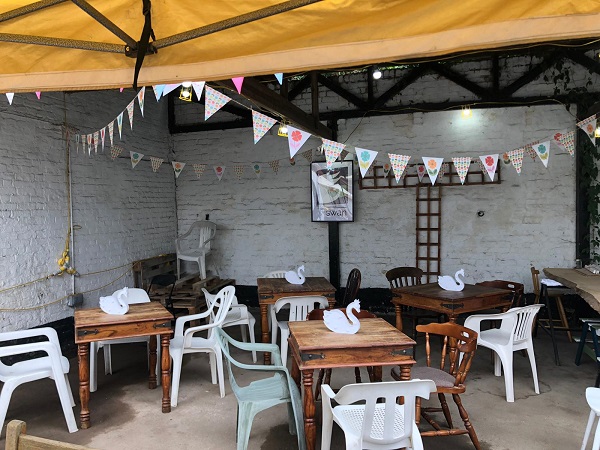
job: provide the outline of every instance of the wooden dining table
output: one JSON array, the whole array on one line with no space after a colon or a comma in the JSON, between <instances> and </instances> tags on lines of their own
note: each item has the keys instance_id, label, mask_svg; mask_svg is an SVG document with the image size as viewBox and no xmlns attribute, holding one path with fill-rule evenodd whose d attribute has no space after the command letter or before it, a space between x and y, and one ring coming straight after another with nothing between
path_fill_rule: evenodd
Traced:
<instances>
[{"instance_id":1,"label":"wooden dining table","mask_svg":"<svg viewBox=\"0 0 600 450\"><path fill-rule=\"evenodd\" d=\"M275 304L277 300L284 297L303 296L321 296L326 297L330 308L334 307L336 302L335 295L336 290L332 284L325 277L306 277L304 283L300 285L290 283L284 278L257 278L258 293L261 317L262 343L271 343L268 321L269 307ZM264 355L264 364L271 364L271 355L267 351Z\"/></svg>"},{"instance_id":2,"label":"wooden dining table","mask_svg":"<svg viewBox=\"0 0 600 450\"><path fill-rule=\"evenodd\" d=\"M402 332L402 314L401 307L406 306L428 310L447 315L450 322L455 322L457 317L461 314L475 312L493 308L506 309L511 306L513 294L511 290L495 288L486 286L465 284L463 291L451 291L442 289L436 282L396 288L392 288L392 302L395 306L396 326Z\"/></svg>"},{"instance_id":3,"label":"wooden dining table","mask_svg":"<svg viewBox=\"0 0 600 450\"><path fill-rule=\"evenodd\" d=\"M410 353L415 341L381 318L360 319L360 328L356 334L341 334L330 331L321 320L289 322L290 335L289 342L293 360L292 375L299 387L302 382L304 425L308 450L314 450L316 446L315 400L313 388L313 380L314 370L321 369L348 368L366 366L373 366L375 381L382 381L382 366L400 365L401 380L410 380L411 367L415 362Z\"/></svg>"}]
</instances>

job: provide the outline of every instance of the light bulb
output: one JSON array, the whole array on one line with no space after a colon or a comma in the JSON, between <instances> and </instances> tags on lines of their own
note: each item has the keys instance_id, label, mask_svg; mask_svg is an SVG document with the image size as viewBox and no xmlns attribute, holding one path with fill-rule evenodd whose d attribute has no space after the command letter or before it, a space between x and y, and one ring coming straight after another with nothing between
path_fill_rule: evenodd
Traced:
<instances>
[{"instance_id":1,"label":"light bulb","mask_svg":"<svg viewBox=\"0 0 600 450\"><path fill-rule=\"evenodd\" d=\"M600 126L598 126L595 131L594 136L596 138L600 138Z\"/></svg>"},{"instance_id":2,"label":"light bulb","mask_svg":"<svg viewBox=\"0 0 600 450\"><path fill-rule=\"evenodd\" d=\"M289 136L288 135L288 129L286 124L284 123L282 123L279 127L278 132L278 136L285 137Z\"/></svg>"},{"instance_id":3,"label":"light bulb","mask_svg":"<svg viewBox=\"0 0 600 450\"><path fill-rule=\"evenodd\" d=\"M466 119L472 117L472 111L469 105L462 107L462 117Z\"/></svg>"},{"instance_id":4,"label":"light bulb","mask_svg":"<svg viewBox=\"0 0 600 450\"><path fill-rule=\"evenodd\" d=\"M377 80L381 79L382 75L382 73L376 66L373 71L372 75L375 80Z\"/></svg>"},{"instance_id":5,"label":"light bulb","mask_svg":"<svg viewBox=\"0 0 600 450\"><path fill-rule=\"evenodd\" d=\"M188 88L192 86L192 82L186 81L182 83L182 85L183 87Z\"/></svg>"}]
</instances>

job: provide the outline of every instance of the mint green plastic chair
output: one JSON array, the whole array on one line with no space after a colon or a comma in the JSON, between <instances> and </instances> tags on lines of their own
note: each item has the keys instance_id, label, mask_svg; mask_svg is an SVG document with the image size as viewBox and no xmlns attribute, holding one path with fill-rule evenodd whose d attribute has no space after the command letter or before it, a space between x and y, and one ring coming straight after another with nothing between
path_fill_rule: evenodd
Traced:
<instances>
[{"instance_id":1,"label":"mint green plastic chair","mask_svg":"<svg viewBox=\"0 0 600 450\"><path fill-rule=\"evenodd\" d=\"M297 435L299 450L306 450L306 445L304 431L302 401L298 388L286 368L282 364L279 349L275 344L251 343L245 343L232 339L223 329L218 328L214 330L226 362L231 387L238 402L237 431L237 450L246 450L247 448L254 416L259 412L281 403L288 403L289 434ZM273 365L255 365L241 363L232 357L229 350L229 345L248 352L271 352ZM259 371L274 374L269 377L251 382L249 385L242 387L237 384L232 369L232 365L247 371Z\"/></svg>"}]
</instances>

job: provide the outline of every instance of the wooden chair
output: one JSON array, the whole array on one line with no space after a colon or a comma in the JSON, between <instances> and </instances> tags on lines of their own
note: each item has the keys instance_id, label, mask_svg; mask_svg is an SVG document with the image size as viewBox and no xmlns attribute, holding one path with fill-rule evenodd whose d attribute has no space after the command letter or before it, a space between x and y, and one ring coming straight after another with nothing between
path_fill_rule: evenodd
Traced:
<instances>
[{"instance_id":1,"label":"wooden chair","mask_svg":"<svg viewBox=\"0 0 600 450\"><path fill-rule=\"evenodd\" d=\"M350 272L348 277L343 299L342 298L341 306L345 308L346 307L357 298L358 292L360 288L361 280L361 273L359 269L355 268Z\"/></svg>"},{"instance_id":2,"label":"wooden chair","mask_svg":"<svg viewBox=\"0 0 600 450\"><path fill-rule=\"evenodd\" d=\"M562 301L562 295L569 291L565 288L557 288L547 287L548 298L550 299L554 298L555 300L559 316L559 319L553 319L553 324L558 322L558 326L553 326L554 330L561 330L566 331L569 342L573 342L572 336ZM532 266L531 271L534 291L535 297L534 304L540 303L541 289L539 276L540 272ZM538 318L537 322L548 322L548 318Z\"/></svg>"},{"instance_id":3,"label":"wooden chair","mask_svg":"<svg viewBox=\"0 0 600 450\"><path fill-rule=\"evenodd\" d=\"M524 292L524 285L520 283L510 281L500 280L493 280L489 281L485 281L476 283L478 285L496 288L503 289L511 290L513 294L511 308L523 306L522 304Z\"/></svg>"},{"instance_id":4,"label":"wooden chair","mask_svg":"<svg viewBox=\"0 0 600 450\"><path fill-rule=\"evenodd\" d=\"M386 277L390 285L390 289L408 286L418 285L422 284L423 270L416 267L396 267L386 272ZM431 311L421 310L406 306L402 306L402 316L411 319L413 330L412 336L415 340L417 333L416 328L420 319L433 319L439 322L443 321L443 315L430 312Z\"/></svg>"},{"instance_id":5,"label":"wooden chair","mask_svg":"<svg viewBox=\"0 0 600 450\"><path fill-rule=\"evenodd\" d=\"M315 399L318 400L321 390L321 385L324 383L328 385L330 384L332 369L320 369L315 388ZM307 320L323 320L325 309L314 309L307 315ZM357 319L376 318L376 315L366 310L362 310L355 313ZM361 383L362 381L359 367L355 367L355 375L356 383ZM374 382L373 366L368 366L367 370L370 382ZM346 309L341 309L345 315L346 313Z\"/></svg>"},{"instance_id":6,"label":"wooden chair","mask_svg":"<svg viewBox=\"0 0 600 450\"><path fill-rule=\"evenodd\" d=\"M441 408L421 408L421 402L417 398L417 411L416 418L418 423L420 414L435 430L421 432L421 436L448 436L468 434L477 450L481 449L475 430L469 419L468 414L461 401L460 395L466 391L465 380L471 365L477 345L477 335L474 331L454 323L448 323L439 324L435 323L417 326L417 331L425 333L426 339L426 367L413 366L411 373L412 379L432 379L435 383ZM443 343L441 351L441 360L439 368L431 367L431 352L430 335L437 335L443 338ZM444 394L451 394L466 428L454 428L449 408ZM429 412L443 412L448 425L448 429L444 429L430 417ZM391 374L395 380L400 380L400 373L398 367L394 367Z\"/></svg>"},{"instance_id":7,"label":"wooden chair","mask_svg":"<svg viewBox=\"0 0 600 450\"><path fill-rule=\"evenodd\" d=\"M91 448L64 442L47 439L26 434L26 423L23 421L17 420L13 420L7 424L5 450L93 450Z\"/></svg>"}]
</instances>

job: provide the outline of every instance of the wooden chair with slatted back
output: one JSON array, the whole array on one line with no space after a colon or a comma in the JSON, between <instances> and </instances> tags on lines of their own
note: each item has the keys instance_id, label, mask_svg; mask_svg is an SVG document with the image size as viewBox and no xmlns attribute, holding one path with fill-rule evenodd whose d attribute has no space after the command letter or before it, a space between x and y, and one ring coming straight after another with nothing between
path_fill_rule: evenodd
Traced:
<instances>
[{"instance_id":1,"label":"wooden chair with slatted back","mask_svg":"<svg viewBox=\"0 0 600 450\"><path fill-rule=\"evenodd\" d=\"M345 308L346 307L357 298L360 287L361 281L361 271L357 268L353 268L350 273L348 277L343 299L342 298L341 306Z\"/></svg>"},{"instance_id":2,"label":"wooden chair with slatted back","mask_svg":"<svg viewBox=\"0 0 600 450\"><path fill-rule=\"evenodd\" d=\"M446 322L441 324L435 323L417 326L417 331L425 333L426 341L426 366L414 365L411 370L411 378L416 379L432 379L435 383L441 408L421 408L421 401L417 401L416 419L419 424L419 416L423 417L433 428L433 430L421 431L421 436L448 436L464 434L468 434L477 450L481 449L475 430L461 401L460 395L466 391L465 380L470 369L477 345L477 332L454 323ZM436 335L442 338L442 344L439 368L432 367L430 336ZM445 394L451 394L465 425L464 429L454 427ZM444 429L427 413L442 411L449 427ZM391 374L394 379L400 381L400 375L399 366L392 368Z\"/></svg>"},{"instance_id":3,"label":"wooden chair with slatted back","mask_svg":"<svg viewBox=\"0 0 600 450\"><path fill-rule=\"evenodd\" d=\"M418 285L422 284L422 278L424 274L422 269L415 267L396 267L386 272L386 277L390 285L390 289L408 286ZM402 316L411 319L413 332L412 335L413 339L416 339L416 327L420 319L432 319L441 322L444 316L443 314L434 313L430 311L422 310L406 306L402 306Z\"/></svg>"},{"instance_id":4,"label":"wooden chair with slatted back","mask_svg":"<svg viewBox=\"0 0 600 450\"><path fill-rule=\"evenodd\" d=\"M511 308L516 307L524 306L522 304L524 292L524 285L520 283L510 281L500 280L491 280L475 283L478 285L496 288L503 289L511 290L513 293ZM482 314L483 312L478 312L478 314Z\"/></svg>"},{"instance_id":5,"label":"wooden chair with slatted back","mask_svg":"<svg viewBox=\"0 0 600 450\"><path fill-rule=\"evenodd\" d=\"M558 319L553 319L553 324L556 323L559 325L553 327L555 331L558 330L566 331L569 342L573 342L572 336L562 301L562 294L563 296L567 288L557 288L547 287L548 299L555 299L559 317ZM537 304L541 302L541 298L540 272L532 266L531 271L534 291L535 297L534 304ZM537 322L548 322L548 318L537 318Z\"/></svg>"},{"instance_id":6,"label":"wooden chair with slatted back","mask_svg":"<svg viewBox=\"0 0 600 450\"><path fill-rule=\"evenodd\" d=\"M6 431L5 450L94 450L90 448L65 442L48 439L30 435L26 433L26 423L19 420L13 420L8 423Z\"/></svg>"}]
</instances>

